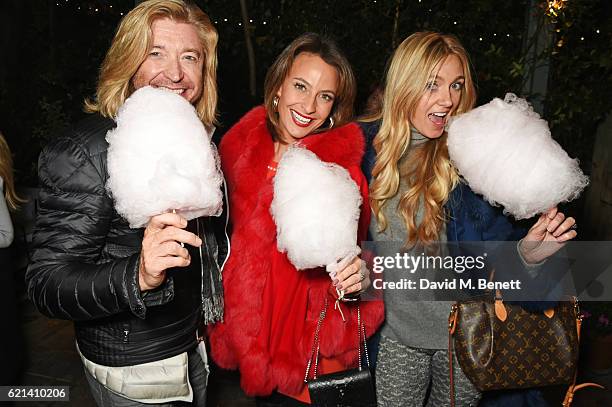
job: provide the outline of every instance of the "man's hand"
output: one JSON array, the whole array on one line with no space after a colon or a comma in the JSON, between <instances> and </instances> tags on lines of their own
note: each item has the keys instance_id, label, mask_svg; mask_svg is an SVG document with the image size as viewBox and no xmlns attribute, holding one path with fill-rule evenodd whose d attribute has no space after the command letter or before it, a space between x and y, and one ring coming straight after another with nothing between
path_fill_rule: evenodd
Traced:
<instances>
[{"instance_id":1,"label":"man's hand","mask_svg":"<svg viewBox=\"0 0 612 407\"><path fill-rule=\"evenodd\" d=\"M349 264L337 273L333 281L336 288L340 291L344 291L344 295L364 292L370 285L369 271L365 265L365 262L358 257L355 257Z\"/></svg>"},{"instance_id":2,"label":"man's hand","mask_svg":"<svg viewBox=\"0 0 612 407\"><path fill-rule=\"evenodd\" d=\"M555 207L544 213L543 213L535 224L530 229L519 245L519 249L523 258L527 263L532 264L539 263L546 259L563 247L566 242L576 237L577 233L573 228L576 223L575 219L571 217L566 218L564 214L560 212Z\"/></svg>"},{"instance_id":3,"label":"man's hand","mask_svg":"<svg viewBox=\"0 0 612 407\"><path fill-rule=\"evenodd\" d=\"M180 245L183 243L198 247L203 243L200 238L194 234L183 229L187 226L187 220L179 215L172 213L164 213L151 218L144 232L140 259L139 276L139 285L141 291L151 290L162 284L165 278L165 273L167 269L175 267L185 267L189 265L191 260L188 250Z\"/></svg>"}]
</instances>

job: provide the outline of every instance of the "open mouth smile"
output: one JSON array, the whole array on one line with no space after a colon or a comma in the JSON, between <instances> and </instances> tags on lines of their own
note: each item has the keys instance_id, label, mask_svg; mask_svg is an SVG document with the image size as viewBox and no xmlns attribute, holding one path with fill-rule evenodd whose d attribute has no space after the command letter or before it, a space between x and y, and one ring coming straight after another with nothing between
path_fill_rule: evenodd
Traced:
<instances>
[{"instance_id":1,"label":"open mouth smile","mask_svg":"<svg viewBox=\"0 0 612 407\"><path fill-rule=\"evenodd\" d=\"M291 109L290 108L291 115L294 122L297 126L302 127L308 127L314 119L314 118L302 115L295 111Z\"/></svg>"},{"instance_id":2,"label":"open mouth smile","mask_svg":"<svg viewBox=\"0 0 612 407\"><path fill-rule=\"evenodd\" d=\"M435 125L441 127L445 125L448 112L432 112L434 113L429 113L428 116L429 120Z\"/></svg>"}]
</instances>

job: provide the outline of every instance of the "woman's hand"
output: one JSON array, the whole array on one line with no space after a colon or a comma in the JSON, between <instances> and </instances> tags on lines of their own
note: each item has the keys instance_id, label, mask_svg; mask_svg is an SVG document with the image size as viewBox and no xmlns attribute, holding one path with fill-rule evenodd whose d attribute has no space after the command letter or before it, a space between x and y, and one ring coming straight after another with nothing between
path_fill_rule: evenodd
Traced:
<instances>
[{"instance_id":1,"label":"woman's hand","mask_svg":"<svg viewBox=\"0 0 612 407\"><path fill-rule=\"evenodd\" d=\"M570 217L566 218L564 214L560 212L559 213L556 206L541 215L537 222L530 228L527 234L521 241L519 248L521 254L523 258L527 263L532 264L540 263L558 251L568 241L576 237L577 233L574 229L576 222L574 218Z\"/></svg>"},{"instance_id":2,"label":"woman's hand","mask_svg":"<svg viewBox=\"0 0 612 407\"><path fill-rule=\"evenodd\" d=\"M344 295L346 295L364 292L370 286L370 273L366 266L366 263L358 257L355 257L348 265L341 270L337 272L333 280L334 285L338 291L344 291Z\"/></svg>"}]
</instances>

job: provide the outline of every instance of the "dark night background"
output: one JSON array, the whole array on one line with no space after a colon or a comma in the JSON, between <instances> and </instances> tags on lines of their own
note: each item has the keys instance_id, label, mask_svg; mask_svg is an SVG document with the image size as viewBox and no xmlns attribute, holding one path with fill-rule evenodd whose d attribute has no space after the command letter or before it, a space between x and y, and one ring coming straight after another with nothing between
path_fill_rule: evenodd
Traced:
<instances>
[{"instance_id":1,"label":"dark night background","mask_svg":"<svg viewBox=\"0 0 612 407\"><path fill-rule=\"evenodd\" d=\"M529 99L549 123L553 136L571 156L579 159L584 172L591 176L591 185L579 200L564 206L565 211L578 219L580 238L586 240L612 240L612 8L612 0L356 0L321 1L309 0L197 0L197 4L209 15L219 31L219 65L220 125L215 137L220 136L250 108L261 102L264 75L273 60L290 41L303 32L312 31L329 34L337 40L348 56L356 73L359 87L357 113L363 112L368 95L381 83L387 61L395 46L411 33L422 30L435 30L457 35L471 56L480 104L511 91ZM84 115L82 108L84 98L94 94L98 69L121 17L139 0L0 0L0 128L14 153L17 182L26 197L37 186L36 163L41 148L64 128ZM22 232L25 252L31 219L24 213L15 215L17 230ZM249 64L246 35L253 44L255 66ZM611 316L612 307L605 306L600 310L594 308L593 314ZM612 323L595 329L611 338ZM250 90L251 69L255 79L255 95ZM24 212L36 210L32 203ZM608 356L612 368L612 356L608 348Z\"/></svg>"},{"instance_id":2,"label":"dark night background","mask_svg":"<svg viewBox=\"0 0 612 407\"><path fill-rule=\"evenodd\" d=\"M436 30L456 34L470 53L477 81L480 104L496 96L502 97L508 91L544 100L544 116L551 124L554 136L571 154L581 159L586 171L592 156L595 131L612 106L610 75L612 64L610 48L612 36L612 2L605 0L575 0L563 2L557 17L547 14L547 1L525 0L498 1L490 0L367 0L315 1L311 0L245 1L249 21L247 30L252 40L255 55L256 93L254 97L249 93L249 68L240 1L198 0L198 4L208 13L219 31L219 70L221 133L251 107L260 102L265 71L284 46L301 33L307 31L324 32L336 38L349 57L357 74L359 89L357 112L360 112L369 93L382 79L386 62L394 47L410 33L420 30ZM24 185L36 186L35 162L41 147L64 127L82 116L82 99L93 94L99 66L122 15L133 7L135 0L2 0L0 8L2 55L0 62L0 127L8 139L16 157L19 182ZM544 49L535 54L528 49L538 37L528 33L528 19L535 16L537 23L547 25L552 32ZM527 89L525 85L530 79L529 72L538 65L546 65L548 85L545 94Z\"/></svg>"}]
</instances>

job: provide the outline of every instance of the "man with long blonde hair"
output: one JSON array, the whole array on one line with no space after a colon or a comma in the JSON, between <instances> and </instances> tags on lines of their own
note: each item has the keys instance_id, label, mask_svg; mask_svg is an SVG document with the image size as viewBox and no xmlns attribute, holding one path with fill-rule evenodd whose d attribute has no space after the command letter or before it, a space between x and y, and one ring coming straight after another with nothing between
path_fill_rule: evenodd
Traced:
<instances>
[{"instance_id":1,"label":"man with long blonde hair","mask_svg":"<svg viewBox=\"0 0 612 407\"><path fill-rule=\"evenodd\" d=\"M205 350L197 327L223 319L223 295L220 273L229 249L224 217L198 218L188 222L178 214L168 213L152 217L145 229L130 229L126 220L117 213L107 189L107 132L115 127L118 110L135 90L149 85L178 94L193 104L201 121L209 130L214 126L217 102L216 67L217 34L207 15L194 4L181 0L149 0L139 4L122 19L102 65L95 98L85 102L85 109L91 114L45 148L39 159L40 205L33 241L33 256L26 275L29 295L39 310L50 317L74 320L77 346L94 399L101 406L173 405L177 402L190 402L198 406L205 406L208 371Z\"/></svg>"}]
</instances>

